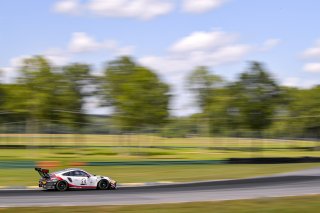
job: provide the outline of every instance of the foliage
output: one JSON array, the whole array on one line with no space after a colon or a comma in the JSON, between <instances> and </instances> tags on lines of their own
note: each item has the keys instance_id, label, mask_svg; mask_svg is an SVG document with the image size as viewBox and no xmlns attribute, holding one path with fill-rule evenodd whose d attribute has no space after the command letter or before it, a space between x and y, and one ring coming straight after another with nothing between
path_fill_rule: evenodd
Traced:
<instances>
[{"instance_id":1,"label":"foliage","mask_svg":"<svg viewBox=\"0 0 320 213\"><path fill-rule=\"evenodd\" d=\"M6 88L7 97L4 105L6 110L16 115L20 115L20 118L27 121L27 127L32 127L26 131L39 131L39 123L50 123L65 124L74 128L78 127L84 122L83 101L84 96L81 90L85 86L81 79L86 80L90 70L84 65L70 65L60 72L56 69L44 58L40 56L36 56L31 58L25 59L19 71L20 75L16 84L7 85ZM82 76L84 72L87 76Z\"/></svg>"},{"instance_id":2,"label":"foliage","mask_svg":"<svg viewBox=\"0 0 320 213\"><path fill-rule=\"evenodd\" d=\"M157 75L147 68L140 66L133 62L131 58L127 57L123 57L109 63L106 69L103 83L104 99L105 101L114 107L114 117L116 121L122 129L132 130L141 128L145 128L149 126L160 126L165 123L168 116L169 90L169 86L161 81Z\"/></svg>"},{"instance_id":3,"label":"foliage","mask_svg":"<svg viewBox=\"0 0 320 213\"><path fill-rule=\"evenodd\" d=\"M95 77L91 73L91 69L89 65L76 63L72 64L63 67L62 71L63 78L63 82L67 89L66 92L69 93L65 95L66 100L64 100L66 105L64 105L62 110L59 110L62 112L66 110L72 111L72 113L67 112L62 115L71 117L72 121L77 126L82 126L87 121L85 115L84 107L86 98L94 95L96 91L95 85L97 81Z\"/></svg>"},{"instance_id":4,"label":"foliage","mask_svg":"<svg viewBox=\"0 0 320 213\"><path fill-rule=\"evenodd\" d=\"M290 97L290 104L288 105L289 119L287 119L287 124L292 124L289 126L294 126L294 130L298 137L303 137L305 133L309 137L320 137L320 86L316 86L309 89L292 89L290 94L287 95Z\"/></svg>"},{"instance_id":5,"label":"foliage","mask_svg":"<svg viewBox=\"0 0 320 213\"><path fill-rule=\"evenodd\" d=\"M230 88L235 97L235 103L234 107L237 109L245 124L251 129L256 131L260 131L266 128L272 124L271 118L275 115L278 98L280 94L280 88L275 81L268 72L264 69L263 65L257 62L252 62L250 65L249 70L245 72L240 74L240 78L232 84Z\"/></svg>"},{"instance_id":6,"label":"foliage","mask_svg":"<svg viewBox=\"0 0 320 213\"><path fill-rule=\"evenodd\" d=\"M199 105L202 111L204 112L208 106L212 101L214 94L215 89L219 86L221 86L222 80L221 76L215 75L210 73L207 67L201 66L193 70L189 76L188 75L187 83L188 87L196 96L197 102Z\"/></svg>"},{"instance_id":7,"label":"foliage","mask_svg":"<svg viewBox=\"0 0 320 213\"><path fill-rule=\"evenodd\" d=\"M162 137L173 138L181 138L190 137L194 135L198 135L200 132L199 128L199 124L192 118L187 117L185 118L171 118L168 122L161 130L161 135Z\"/></svg>"},{"instance_id":8,"label":"foliage","mask_svg":"<svg viewBox=\"0 0 320 213\"><path fill-rule=\"evenodd\" d=\"M170 88L151 70L136 63L129 57L120 57L108 63L102 76L93 76L90 65L78 63L69 64L63 67L52 66L47 59L41 56L34 56L23 61L19 71L19 77L16 82L8 84L0 84L0 130L7 132L71 132L120 133L124 131L131 131L148 133L160 132L161 136L170 137L210 136L255 137L259 136L301 138L299 137L320 138L320 86L306 89L279 86L270 73L258 62L251 62L247 70L239 75L233 82L226 83L221 77L213 73L206 67L200 66L192 70L186 81L188 89L194 96L200 112L186 117L176 117L170 116L169 104L170 100ZM100 102L111 109L111 114L96 118L86 115L86 105L93 101Z\"/></svg>"}]
</instances>

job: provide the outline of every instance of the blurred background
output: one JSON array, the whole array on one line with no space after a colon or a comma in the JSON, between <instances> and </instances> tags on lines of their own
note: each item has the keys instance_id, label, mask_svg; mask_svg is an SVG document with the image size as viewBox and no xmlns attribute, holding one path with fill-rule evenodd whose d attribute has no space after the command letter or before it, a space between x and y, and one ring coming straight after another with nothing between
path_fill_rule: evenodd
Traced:
<instances>
[{"instance_id":1,"label":"blurred background","mask_svg":"<svg viewBox=\"0 0 320 213\"><path fill-rule=\"evenodd\" d=\"M25 1L11 0L0 3L0 168L0 186L33 186L37 184L38 175L32 168L38 166L55 170L67 167L82 167L93 173L109 175L121 183L148 182L176 182L246 177L283 172L319 166L320 159L319 137L320 139L319 32L312 23L317 20L319 4L311 0L293 2L288 0L276 1L172 0L107 0L67 0Z\"/></svg>"},{"instance_id":2,"label":"blurred background","mask_svg":"<svg viewBox=\"0 0 320 213\"><path fill-rule=\"evenodd\" d=\"M132 57L123 56L107 63L102 75L93 75L89 64L73 63L61 67L53 66L44 56L35 56L24 60L19 70L19 76L14 83L1 85L0 161L2 184L13 185L35 185L36 181L35 175L31 168L38 166L56 169L64 167L81 166L95 172L107 172L111 169L114 176L122 182L165 181L184 181L251 176L292 170L300 167L305 168L313 165L273 165L277 163L306 163L319 162L320 156L319 140L320 134L319 98L320 86L315 86L309 89L281 86L261 62L249 62L247 68L233 81L225 81L222 76L214 74L205 66L195 67L185 81L186 91L193 95L198 107L198 112L185 116L174 116L170 111L171 92L170 85L161 80L152 70L135 62ZM87 113L86 107L92 100L109 109L109 113L100 115ZM263 158L268 160L263 168L257 165ZM29 177L13 175L22 172ZM240 162L247 164L239 167ZM129 176L123 174L132 171ZM181 172L172 174L172 170ZM218 174L219 169L224 172Z\"/></svg>"},{"instance_id":3,"label":"blurred background","mask_svg":"<svg viewBox=\"0 0 320 213\"><path fill-rule=\"evenodd\" d=\"M320 19L320 1L308 0L301 1L281 0L255 1L213 0L0 0L0 190L0 199L8 200L6 188L15 189L10 191L13 201L35 203L36 196L26 197L37 191L24 191L20 189L38 188L39 175L33 167L48 168L50 172L71 167L82 168L92 174L109 176L123 186L140 186L146 184L159 184L255 177L302 170L308 170L300 178L292 177L286 180L258 184L263 180L237 186L248 187L254 196L257 189L264 190L272 186L278 192L294 192L290 187L311 187L307 181L315 179L317 174L320 163L320 30L315 21ZM115 212L186 212L209 212L213 209L224 212L286 212L290 209L299 212L318 212L320 197L316 195L311 197L244 200L213 203L190 203L151 205L143 206L73 207L21 209L8 208L0 201L0 211L17 212L72 212L76 211ZM238 192L231 186L225 190L232 194ZM147 195L139 194L145 202ZM60 205L71 205L66 201ZM304 178L304 185L298 181Z\"/></svg>"}]
</instances>

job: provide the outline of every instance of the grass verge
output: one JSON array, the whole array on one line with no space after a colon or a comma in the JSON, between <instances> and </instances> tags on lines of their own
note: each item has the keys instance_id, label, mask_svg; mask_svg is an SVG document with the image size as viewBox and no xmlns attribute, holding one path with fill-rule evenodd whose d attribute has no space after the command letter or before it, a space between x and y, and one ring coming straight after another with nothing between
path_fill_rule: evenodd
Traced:
<instances>
[{"instance_id":1,"label":"grass verge","mask_svg":"<svg viewBox=\"0 0 320 213\"><path fill-rule=\"evenodd\" d=\"M98 147L88 148L76 148L60 147L62 148L44 149L31 148L29 149L0 149L0 161L61 161L66 162L89 161L120 161L143 160L220 160L235 157L241 158L258 157L303 157L307 156L312 157L320 157L320 150L314 151L295 148L279 149L259 148L259 150L252 150L248 149L242 150L222 150L210 148L185 148L181 147L171 148L147 148L143 147L139 148L115 147L111 148ZM233 147L225 147L229 149Z\"/></svg>"},{"instance_id":2,"label":"grass verge","mask_svg":"<svg viewBox=\"0 0 320 213\"><path fill-rule=\"evenodd\" d=\"M184 138L165 138L149 135L71 135L39 134L0 134L0 161L61 161L65 162L86 161L121 161L144 160L219 160L234 157L242 158L255 157L320 157L320 150L316 141L281 140L263 139L229 138L208 138L204 137Z\"/></svg>"},{"instance_id":3,"label":"grass verge","mask_svg":"<svg viewBox=\"0 0 320 213\"><path fill-rule=\"evenodd\" d=\"M168 204L143 205L125 206L102 206L80 207L46 207L24 208L4 208L0 209L0 212L6 213L15 212L35 213L40 212L46 213L57 212L65 213L68 212L106 212L115 213L122 212L139 213L137 212L151 213L155 212L160 213L165 213L169 212L174 213L208 212L223 213L229 212L246 213L257 213L255 212L263 213L280 212L282 213L319 212L320 204L320 194L315 196L286 197L282 198L270 198L246 200L210 202L198 202L190 203Z\"/></svg>"}]
</instances>

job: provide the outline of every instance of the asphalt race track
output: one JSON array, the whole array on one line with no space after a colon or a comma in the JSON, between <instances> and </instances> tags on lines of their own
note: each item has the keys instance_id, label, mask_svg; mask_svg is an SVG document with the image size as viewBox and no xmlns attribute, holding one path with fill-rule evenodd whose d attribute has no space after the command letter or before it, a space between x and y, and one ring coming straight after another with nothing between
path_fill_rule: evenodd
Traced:
<instances>
[{"instance_id":1,"label":"asphalt race track","mask_svg":"<svg viewBox=\"0 0 320 213\"><path fill-rule=\"evenodd\" d=\"M110 205L152 204L159 203L169 203L184 202L205 201L245 199L267 197L275 197L314 194L320 194L320 170L319 168L273 176L246 179L215 181L201 182L182 184L169 184L135 187L121 187L117 190L112 191L90 190L76 190L63 192L35 190L0 190L0 207L33 206L71 206Z\"/></svg>"}]
</instances>

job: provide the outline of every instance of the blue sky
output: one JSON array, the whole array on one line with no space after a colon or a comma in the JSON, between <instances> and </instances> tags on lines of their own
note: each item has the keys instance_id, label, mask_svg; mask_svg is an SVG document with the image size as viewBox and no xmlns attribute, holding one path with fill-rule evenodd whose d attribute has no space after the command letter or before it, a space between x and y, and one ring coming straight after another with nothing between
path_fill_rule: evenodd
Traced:
<instances>
[{"instance_id":1,"label":"blue sky","mask_svg":"<svg viewBox=\"0 0 320 213\"><path fill-rule=\"evenodd\" d=\"M232 80L241 72L245 70L248 61L255 60L265 63L268 70L272 72L279 83L290 86L309 87L320 83L320 29L316 24L320 17L320 1L310 0L298 1L278 0L121 0L2 0L0 4L0 67L2 71L2 81L7 82L13 81L20 63L23 58L38 54L46 55L56 65L62 65L73 62L83 62L92 64L96 73L101 73L104 63L120 55L127 54L134 56L136 61L155 70L163 79L172 85L175 98L172 106L174 114L183 115L197 110L192 103L192 97L184 90L183 81L188 74L195 66L204 65L209 66L212 72L221 75L228 80Z\"/></svg>"}]
</instances>

